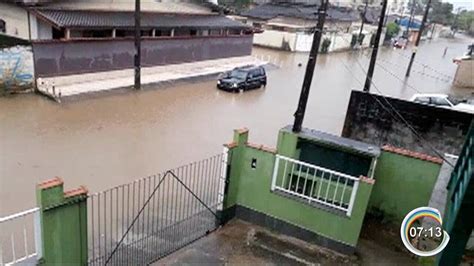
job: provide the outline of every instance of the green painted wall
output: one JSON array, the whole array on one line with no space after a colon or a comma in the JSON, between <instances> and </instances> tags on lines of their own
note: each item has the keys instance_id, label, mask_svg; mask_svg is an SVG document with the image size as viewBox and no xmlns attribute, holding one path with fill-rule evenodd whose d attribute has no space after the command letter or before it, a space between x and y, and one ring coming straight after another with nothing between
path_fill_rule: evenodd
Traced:
<instances>
[{"instance_id":1,"label":"green painted wall","mask_svg":"<svg viewBox=\"0 0 474 266\"><path fill-rule=\"evenodd\" d=\"M40 218L42 237L42 245L43 253L40 259L40 264L51 265L87 265L87 214L86 201L87 195L83 194L69 197L64 197L63 186L64 185L60 184L56 186L44 189L40 188L37 189L37 201L41 209Z\"/></svg>"},{"instance_id":2,"label":"green painted wall","mask_svg":"<svg viewBox=\"0 0 474 266\"><path fill-rule=\"evenodd\" d=\"M431 195L439 173L441 165L434 163L389 152L383 151L377 162L374 177L376 181L369 203L369 208L376 208L384 212L387 220L394 222L401 222L406 214L415 208L428 205Z\"/></svg>"},{"instance_id":3,"label":"green painted wall","mask_svg":"<svg viewBox=\"0 0 474 266\"><path fill-rule=\"evenodd\" d=\"M244 144L249 136L245 135L245 141L240 141L238 136L233 138L235 143L241 143L236 147L231 149L230 154L230 163L231 167L229 177L228 192L225 207L228 208L236 204L261 212L287 222L307 229L326 237L352 246L356 246L366 209L372 189L373 185L364 182L360 182L355 203L351 217L335 214L322 209L316 208L296 200L271 192L271 182L275 158L275 154L265 151L249 147ZM285 152L291 152L292 145L286 146L279 146L279 151L286 155L291 155ZM257 166L254 170L251 167L252 158L257 160ZM293 147L297 147L295 138ZM289 138L291 142L291 136L283 136Z\"/></svg>"}]
</instances>

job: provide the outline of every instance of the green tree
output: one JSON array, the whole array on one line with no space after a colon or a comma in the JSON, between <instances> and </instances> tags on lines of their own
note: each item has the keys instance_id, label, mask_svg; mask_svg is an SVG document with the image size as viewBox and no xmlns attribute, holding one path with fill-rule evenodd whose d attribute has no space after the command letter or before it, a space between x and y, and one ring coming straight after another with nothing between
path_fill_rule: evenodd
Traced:
<instances>
[{"instance_id":1,"label":"green tree","mask_svg":"<svg viewBox=\"0 0 474 266\"><path fill-rule=\"evenodd\" d=\"M439 1L441 0L432 0L431 5L431 10L428 17L431 22L447 25L451 24L453 21L454 16L453 11L453 6L451 3L443 2ZM427 1L428 0L423 0L426 5Z\"/></svg>"},{"instance_id":2,"label":"green tree","mask_svg":"<svg viewBox=\"0 0 474 266\"><path fill-rule=\"evenodd\" d=\"M473 10L469 11L463 10L459 15L457 25L458 23L458 28L467 32L469 35L474 36L474 12Z\"/></svg>"},{"instance_id":3,"label":"green tree","mask_svg":"<svg viewBox=\"0 0 474 266\"><path fill-rule=\"evenodd\" d=\"M389 22L391 23L387 23L386 27L386 31L385 40L389 40L398 34L400 30L400 26L397 23L393 22Z\"/></svg>"}]
</instances>

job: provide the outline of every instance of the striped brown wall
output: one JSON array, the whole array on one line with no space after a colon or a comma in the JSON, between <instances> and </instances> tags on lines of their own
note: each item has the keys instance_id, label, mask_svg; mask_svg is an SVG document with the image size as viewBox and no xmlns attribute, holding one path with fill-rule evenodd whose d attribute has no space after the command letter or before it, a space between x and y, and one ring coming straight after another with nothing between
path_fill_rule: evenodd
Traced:
<instances>
[{"instance_id":1,"label":"striped brown wall","mask_svg":"<svg viewBox=\"0 0 474 266\"><path fill-rule=\"evenodd\" d=\"M41 41L33 43L35 67L37 77L46 77L124 69L133 67L134 43L133 38L123 39L83 40L65 41ZM142 41L142 66L144 67L222 58L251 55L253 35L243 35L241 36L213 37L195 37L152 39L146 39Z\"/></svg>"}]
</instances>

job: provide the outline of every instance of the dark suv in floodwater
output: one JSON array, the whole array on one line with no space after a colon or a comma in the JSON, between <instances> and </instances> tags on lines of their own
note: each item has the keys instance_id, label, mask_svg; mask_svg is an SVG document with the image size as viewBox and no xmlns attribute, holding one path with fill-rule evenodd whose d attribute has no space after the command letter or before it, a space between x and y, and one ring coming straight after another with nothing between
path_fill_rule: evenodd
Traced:
<instances>
[{"instance_id":1,"label":"dark suv in floodwater","mask_svg":"<svg viewBox=\"0 0 474 266\"><path fill-rule=\"evenodd\" d=\"M251 66L247 67L236 68L231 71L226 73L218 79L217 83L217 87L220 89L233 92L238 92L241 90L246 90L259 88L266 85L267 80L265 71L263 67L259 66Z\"/></svg>"}]
</instances>

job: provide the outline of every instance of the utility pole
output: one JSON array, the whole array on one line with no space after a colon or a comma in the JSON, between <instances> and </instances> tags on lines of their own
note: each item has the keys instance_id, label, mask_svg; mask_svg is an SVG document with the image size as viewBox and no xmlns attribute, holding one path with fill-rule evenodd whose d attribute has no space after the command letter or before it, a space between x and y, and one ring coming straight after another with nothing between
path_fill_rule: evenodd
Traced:
<instances>
[{"instance_id":1,"label":"utility pole","mask_svg":"<svg viewBox=\"0 0 474 266\"><path fill-rule=\"evenodd\" d=\"M452 28L453 32L452 36L454 37L458 29L458 18L462 9L463 8L459 7L457 9L457 13L454 19L453 25Z\"/></svg>"},{"instance_id":2,"label":"utility pole","mask_svg":"<svg viewBox=\"0 0 474 266\"><path fill-rule=\"evenodd\" d=\"M141 30L140 21L141 17L140 8L140 0L135 0L135 11L134 15L135 23L135 47L134 68L134 87L137 91L141 88Z\"/></svg>"},{"instance_id":3,"label":"utility pole","mask_svg":"<svg viewBox=\"0 0 474 266\"><path fill-rule=\"evenodd\" d=\"M374 71L380 41L386 12L387 6L387 0L383 0L382 3L382 8L375 39L374 43L374 47L372 49L372 53L368 70L365 83L363 90L365 92L369 92Z\"/></svg>"},{"instance_id":4,"label":"utility pole","mask_svg":"<svg viewBox=\"0 0 474 266\"><path fill-rule=\"evenodd\" d=\"M363 31L364 24L366 16L366 14L368 6L368 0L366 0L365 3L365 4L362 20L360 31L358 36L357 36L358 38L358 42Z\"/></svg>"},{"instance_id":5,"label":"utility pole","mask_svg":"<svg viewBox=\"0 0 474 266\"><path fill-rule=\"evenodd\" d=\"M301 91L297 109L294 115L295 117L293 128L293 132L300 132L301 130L306 108L308 98L314 72L315 66L323 32L327 9L329 0L322 0L318 12L318 20L315 33L314 33L312 46L310 52L303 83Z\"/></svg>"},{"instance_id":6,"label":"utility pole","mask_svg":"<svg viewBox=\"0 0 474 266\"><path fill-rule=\"evenodd\" d=\"M422 32L423 32L428 15L431 3L431 0L428 0L423 17L417 37L415 44L415 46L413 49L410 61L407 69L406 76L407 78L410 74L412 65L418 48L419 43L421 39Z\"/></svg>"}]
</instances>

